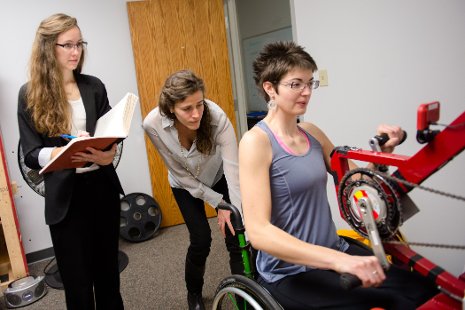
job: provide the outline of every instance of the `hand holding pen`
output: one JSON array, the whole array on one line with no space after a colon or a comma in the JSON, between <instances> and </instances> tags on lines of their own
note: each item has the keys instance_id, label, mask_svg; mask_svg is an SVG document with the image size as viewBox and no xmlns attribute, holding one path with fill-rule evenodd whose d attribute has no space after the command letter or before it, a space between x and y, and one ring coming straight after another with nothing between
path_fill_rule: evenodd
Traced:
<instances>
[{"instance_id":1,"label":"hand holding pen","mask_svg":"<svg viewBox=\"0 0 465 310\"><path fill-rule=\"evenodd\" d=\"M78 132L76 136L68 134L62 134L59 136L67 140L71 140L80 137L88 137L90 136L88 132L84 131L78 130Z\"/></svg>"},{"instance_id":2,"label":"hand holding pen","mask_svg":"<svg viewBox=\"0 0 465 310\"><path fill-rule=\"evenodd\" d=\"M76 136L75 136L67 134L62 134L59 136L65 139L70 140L78 137Z\"/></svg>"},{"instance_id":3,"label":"hand holding pen","mask_svg":"<svg viewBox=\"0 0 465 310\"><path fill-rule=\"evenodd\" d=\"M62 134L59 136L67 141L71 141L73 139L80 137L86 137L90 136L88 132L79 130L76 136L68 134ZM55 147L52 152L51 155L52 160L54 157L60 153L63 148L64 147Z\"/></svg>"},{"instance_id":4,"label":"hand holding pen","mask_svg":"<svg viewBox=\"0 0 465 310\"><path fill-rule=\"evenodd\" d=\"M115 143L110 150L104 151L98 150L91 147L87 147L85 152L77 152L71 156L72 162L80 162L95 163L101 165L106 165L111 164L116 153L116 149L117 147ZM64 139L69 141L76 138L85 137L90 137L89 133L85 131L78 131L76 136L65 134L59 135Z\"/></svg>"}]
</instances>

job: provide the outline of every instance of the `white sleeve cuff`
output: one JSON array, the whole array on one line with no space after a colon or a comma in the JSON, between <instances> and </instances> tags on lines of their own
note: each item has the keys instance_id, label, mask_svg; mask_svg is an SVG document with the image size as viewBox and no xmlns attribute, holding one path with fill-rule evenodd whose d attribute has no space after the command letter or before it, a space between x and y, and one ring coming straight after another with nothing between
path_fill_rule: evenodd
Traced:
<instances>
[{"instance_id":1,"label":"white sleeve cuff","mask_svg":"<svg viewBox=\"0 0 465 310\"><path fill-rule=\"evenodd\" d=\"M40 166L43 167L51 160L51 154L55 147L45 147L41 149L39 153L38 160Z\"/></svg>"}]
</instances>

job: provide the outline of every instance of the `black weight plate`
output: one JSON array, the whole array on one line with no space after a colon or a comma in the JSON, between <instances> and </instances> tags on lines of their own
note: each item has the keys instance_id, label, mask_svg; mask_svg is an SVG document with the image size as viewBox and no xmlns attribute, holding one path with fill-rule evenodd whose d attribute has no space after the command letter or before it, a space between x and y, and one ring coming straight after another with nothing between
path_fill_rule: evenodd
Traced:
<instances>
[{"instance_id":1,"label":"black weight plate","mask_svg":"<svg viewBox=\"0 0 465 310\"><path fill-rule=\"evenodd\" d=\"M161 223L162 217L161 210L158 204L151 196L141 193L132 193L127 195L121 199L120 224L120 236L126 240L133 242L139 242L147 240L153 236L159 228Z\"/></svg>"}]
</instances>

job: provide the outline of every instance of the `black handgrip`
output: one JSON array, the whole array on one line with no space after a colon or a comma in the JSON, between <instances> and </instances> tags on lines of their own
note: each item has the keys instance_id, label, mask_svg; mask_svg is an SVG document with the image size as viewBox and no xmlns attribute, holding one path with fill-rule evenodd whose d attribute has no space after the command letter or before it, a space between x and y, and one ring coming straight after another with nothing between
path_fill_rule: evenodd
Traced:
<instances>
[{"instance_id":1,"label":"black handgrip","mask_svg":"<svg viewBox=\"0 0 465 310\"><path fill-rule=\"evenodd\" d=\"M223 201L219 203L217 207L218 209L231 211L231 222L233 226L233 228L237 231L244 230L244 226L242 220L241 214L239 210L233 205L229 203Z\"/></svg>"},{"instance_id":2,"label":"black handgrip","mask_svg":"<svg viewBox=\"0 0 465 310\"><path fill-rule=\"evenodd\" d=\"M388 134L384 133L380 135L376 135L374 138L378 140L379 147L385 144L389 139L389 138ZM403 136L401 140L398 144L399 145L403 143L406 140L407 136L407 132L403 130Z\"/></svg>"},{"instance_id":3,"label":"black handgrip","mask_svg":"<svg viewBox=\"0 0 465 310\"><path fill-rule=\"evenodd\" d=\"M340 284L342 288L346 290L350 290L357 287L362 285L362 281L356 276L352 274L348 273L342 273L340 276Z\"/></svg>"}]
</instances>

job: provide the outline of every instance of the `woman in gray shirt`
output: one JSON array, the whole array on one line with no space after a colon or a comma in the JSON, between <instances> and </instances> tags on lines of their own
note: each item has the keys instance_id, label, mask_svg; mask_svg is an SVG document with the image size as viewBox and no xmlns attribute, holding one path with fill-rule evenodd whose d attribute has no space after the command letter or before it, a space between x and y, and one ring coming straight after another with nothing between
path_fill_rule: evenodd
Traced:
<instances>
[{"instance_id":1,"label":"woman in gray shirt","mask_svg":"<svg viewBox=\"0 0 465 310\"><path fill-rule=\"evenodd\" d=\"M226 114L218 105L204 97L205 88L203 81L190 71L182 70L173 74L166 80L161 92L158 106L149 113L144 120L143 125L145 131L163 159L168 169L168 179L178 205L190 234L190 243L186 258L185 273L189 309L204 309L202 298L203 279L206 259L210 251L211 233L204 207L204 201L215 209L222 200L231 203L240 210L241 205L238 172L238 147L234 129ZM225 238L226 246L230 254L231 273L243 273L241 253L230 220L230 211L217 210L219 227Z\"/></svg>"},{"instance_id":2,"label":"woman in gray shirt","mask_svg":"<svg viewBox=\"0 0 465 310\"><path fill-rule=\"evenodd\" d=\"M312 74L318 69L315 61L302 47L293 42L274 42L266 45L254 61L254 79L268 103L269 110L266 117L243 136L239 146L240 179L245 225L251 243L258 252L257 258L258 282L268 290L284 309L369 309L373 307L382 307L386 309L414 309L437 293L434 283L428 279L393 265L385 272L372 252L353 244L349 244L338 236L332 219L326 191L327 175L331 170L330 154L334 146L325 133L314 124L307 122L296 123L296 117L305 113L313 92L320 84ZM380 125L376 134L387 133L390 139L383 147L383 152L391 152L401 139L403 134L401 128L396 126ZM362 286L349 291L342 288L339 281L339 273L352 273L362 281ZM349 162L350 169L356 168L355 163Z\"/></svg>"}]
</instances>

